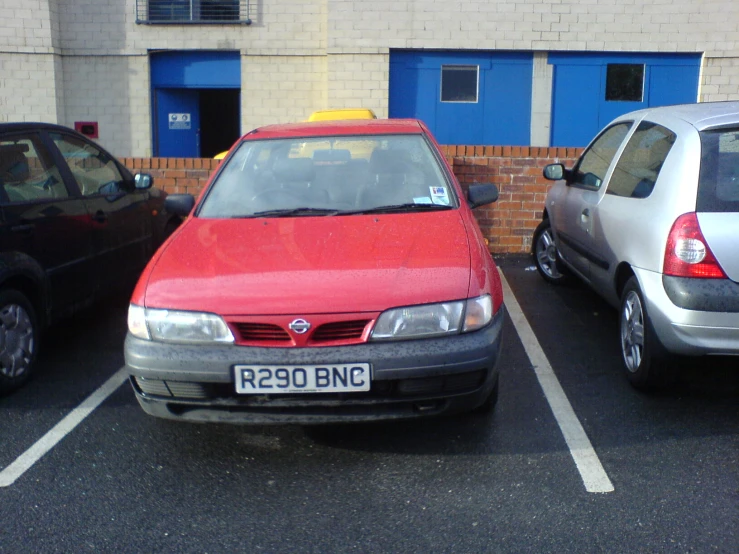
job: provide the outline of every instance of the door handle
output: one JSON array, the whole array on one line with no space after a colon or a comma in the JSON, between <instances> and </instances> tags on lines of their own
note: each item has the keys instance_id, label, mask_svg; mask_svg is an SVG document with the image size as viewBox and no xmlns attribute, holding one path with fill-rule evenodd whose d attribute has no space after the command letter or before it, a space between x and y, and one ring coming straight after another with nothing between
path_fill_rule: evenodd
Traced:
<instances>
[{"instance_id":1,"label":"door handle","mask_svg":"<svg viewBox=\"0 0 739 554\"><path fill-rule=\"evenodd\" d=\"M105 223L107 220L107 216L104 211L100 210L99 210L92 216L92 220L98 223Z\"/></svg>"},{"instance_id":2,"label":"door handle","mask_svg":"<svg viewBox=\"0 0 739 554\"><path fill-rule=\"evenodd\" d=\"M590 215L590 210L587 208L583 210L581 214L581 220L584 224L589 219Z\"/></svg>"},{"instance_id":3,"label":"door handle","mask_svg":"<svg viewBox=\"0 0 739 554\"><path fill-rule=\"evenodd\" d=\"M24 234L32 234L35 226L31 223L22 224L16 225L10 227L11 232L15 233Z\"/></svg>"}]
</instances>

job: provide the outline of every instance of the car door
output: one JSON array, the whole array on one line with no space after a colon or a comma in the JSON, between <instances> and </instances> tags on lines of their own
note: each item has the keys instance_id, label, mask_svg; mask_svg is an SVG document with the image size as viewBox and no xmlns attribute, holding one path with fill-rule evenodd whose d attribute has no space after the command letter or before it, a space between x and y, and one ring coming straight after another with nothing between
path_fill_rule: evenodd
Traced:
<instances>
[{"instance_id":1,"label":"car door","mask_svg":"<svg viewBox=\"0 0 739 554\"><path fill-rule=\"evenodd\" d=\"M554 225L554 230L560 255L570 265L586 280L590 280L591 264L600 262L593 246L594 212L603 195L605 188L604 184L611 164L629 131L632 122L620 122L605 129L591 144L580 158L570 173L565 190L553 206L548 206Z\"/></svg>"},{"instance_id":2,"label":"car door","mask_svg":"<svg viewBox=\"0 0 739 554\"><path fill-rule=\"evenodd\" d=\"M48 134L65 161L67 169L77 184L92 222L92 242L99 288L101 293L132 282L140 272L153 251L154 241L148 191L135 188L133 177L108 153L96 145L76 135L56 131Z\"/></svg>"},{"instance_id":3,"label":"car door","mask_svg":"<svg viewBox=\"0 0 739 554\"><path fill-rule=\"evenodd\" d=\"M0 203L2 211L2 225L0 229L0 252L6 270L30 270L40 265L46 277L48 305L52 319L71 312L88 301L95 280L91 266L92 245L90 223L84 203L71 183L66 183L60 170L38 133L29 130L0 134Z\"/></svg>"}]
</instances>

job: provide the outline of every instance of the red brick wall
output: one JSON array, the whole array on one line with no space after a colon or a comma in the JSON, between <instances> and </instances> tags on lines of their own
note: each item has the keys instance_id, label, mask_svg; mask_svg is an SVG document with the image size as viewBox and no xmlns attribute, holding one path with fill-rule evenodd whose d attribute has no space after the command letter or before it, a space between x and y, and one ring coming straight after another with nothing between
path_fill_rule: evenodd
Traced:
<instances>
[{"instance_id":1,"label":"red brick wall","mask_svg":"<svg viewBox=\"0 0 739 554\"><path fill-rule=\"evenodd\" d=\"M488 240L491 253L521 253L530 251L532 233L541 219L546 193L551 183L542 177L542 168L549 163L563 162L569 168L582 152L582 148L558 148L491 146L442 146L442 150L464 189L472 183L494 183L501 193L496 203L475 209L475 214L484 235ZM174 158L122 158L121 162L134 172L149 172L154 178L154 185L170 193L189 193L197 196L212 172L220 162L212 159Z\"/></svg>"}]
</instances>

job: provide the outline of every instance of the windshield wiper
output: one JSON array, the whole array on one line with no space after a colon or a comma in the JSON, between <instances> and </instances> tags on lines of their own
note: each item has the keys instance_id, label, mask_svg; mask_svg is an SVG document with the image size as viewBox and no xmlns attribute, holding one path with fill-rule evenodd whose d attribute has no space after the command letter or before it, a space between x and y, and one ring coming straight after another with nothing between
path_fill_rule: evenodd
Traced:
<instances>
[{"instance_id":1,"label":"windshield wiper","mask_svg":"<svg viewBox=\"0 0 739 554\"><path fill-rule=\"evenodd\" d=\"M351 211L342 211L338 212L338 215L349 215L366 214L411 212L432 211L438 211L454 209L455 207L448 205L417 203L405 203L400 204L381 206L361 210Z\"/></svg>"},{"instance_id":2,"label":"windshield wiper","mask_svg":"<svg viewBox=\"0 0 739 554\"><path fill-rule=\"evenodd\" d=\"M323 208L299 207L297 208L268 210L256 212L250 215L242 216L246 218L253 217L282 217L305 216L332 216L337 214L340 210Z\"/></svg>"}]
</instances>

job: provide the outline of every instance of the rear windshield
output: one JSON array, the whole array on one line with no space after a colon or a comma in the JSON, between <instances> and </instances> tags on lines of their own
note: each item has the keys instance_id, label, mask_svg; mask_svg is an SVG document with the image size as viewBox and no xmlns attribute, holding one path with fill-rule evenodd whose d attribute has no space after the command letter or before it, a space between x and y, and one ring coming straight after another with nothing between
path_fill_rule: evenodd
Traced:
<instances>
[{"instance_id":1,"label":"rear windshield","mask_svg":"<svg viewBox=\"0 0 739 554\"><path fill-rule=\"evenodd\" d=\"M697 205L697 212L739 212L739 128L732 129L710 130L701 133L702 150Z\"/></svg>"},{"instance_id":2,"label":"rear windshield","mask_svg":"<svg viewBox=\"0 0 739 554\"><path fill-rule=\"evenodd\" d=\"M423 211L458 208L458 199L429 143L420 135L366 135L311 138L299 138L244 141L230 157L211 186L197 216L209 218L258 217L264 214L295 211L307 215L325 213L331 215L349 214L392 207L406 211Z\"/></svg>"}]
</instances>

